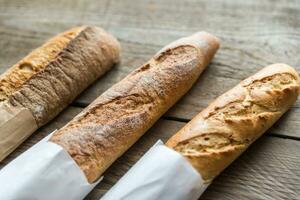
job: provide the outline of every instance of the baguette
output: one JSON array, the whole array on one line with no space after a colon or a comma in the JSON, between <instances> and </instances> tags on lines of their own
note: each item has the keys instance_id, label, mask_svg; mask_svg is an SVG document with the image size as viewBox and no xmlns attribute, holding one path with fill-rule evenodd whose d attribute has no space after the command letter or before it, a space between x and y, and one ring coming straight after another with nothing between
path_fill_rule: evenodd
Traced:
<instances>
[{"instance_id":1,"label":"baguette","mask_svg":"<svg viewBox=\"0 0 300 200\"><path fill-rule=\"evenodd\" d=\"M105 170L134 143L181 97L189 90L213 57L219 46L218 39L207 33L201 32L188 37L184 38L174 42L164 48L144 65L131 73L121 81L113 86L100 96L89 106L85 109L64 127L56 132L50 139L50 141L62 146L67 151L80 167L86 176L89 182L95 182Z\"/></svg>"},{"instance_id":2,"label":"baguette","mask_svg":"<svg viewBox=\"0 0 300 200\"><path fill-rule=\"evenodd\" d=\"M210 182L212 180L244 151L252 143L258 138L280 118L293 104L296 100L300 90L300 80L296 71L290 66L283 64L274 64L266 67L254 75L243 81L235 87L219 97L205 109L195 117L191 121L172 137L167 141L166 145L180 153L196 168L206 182Z\"/></svg>"},{"instance_id":3,"label":"baguette","mask_svg":"<svg viewBox=\"0 0 300 200\"><path fill-rule=\"evenodd\" d=\"M73 28L52 38L42 46L36 49L23 59L13 66L0 76L0 112L7 116L0 117L0 139L0 161L6 156L39 127L47 123L52 119L69 104L73 101L75 97L100 76L106 72L113 64L119 62L119 56L120 46L117 40L103 30L99 28L91 26L83 26Z\"/></svg>"},{"instance_id":4,"label":"baguette","mask_svg":"<svg viewBox=\"0 0 300 200\"><path fill-rule=\"evenodd\" d=\"M73 101L75 97L100 76L106 72L111 66L119 60L119 44L113 37L105 32L101 28L86 26L88 27L77 27L70 30L55 37L39 48L35 50L22 60L15 65L1 76L0 81L0 95L1 101L5 100L9 100L11 104L15 106L19 105L29 109L32 113L39 127L51 120L55 116L64 108Z\"/></svg>"}]
</instances>

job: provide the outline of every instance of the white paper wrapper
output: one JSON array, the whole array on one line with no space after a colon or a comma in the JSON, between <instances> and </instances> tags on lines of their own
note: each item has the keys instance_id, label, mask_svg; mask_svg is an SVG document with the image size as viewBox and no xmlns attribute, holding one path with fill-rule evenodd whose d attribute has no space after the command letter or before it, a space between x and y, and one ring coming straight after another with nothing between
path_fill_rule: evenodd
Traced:
<instances>
[{"instance_id":1,"label":"white paper wrapper","mask_svg":"<svg viewBox=\"0 0 300 200\"><path fill-rule=\"evenodd\" d=\"M201 176L184 157L175 151L167 147L160 141L159 141L115 184L102 198L101 200L130 200L134 199L143 200L191 200L198 199L207 187L208 185L204 183Z\"/></svg>"},{"instance_id":2,"label":"white paper wrapper","mask_svg":"<svg viewBox=\"0 0 300 200\"><path fill-rule=\"evenodd\" d=\"M0 199L5 200L79 200L83 199L94 187L100 180L94 184L89 184L84 174L75 162L63 148L53 143L48 142L49 136L48 136L15 159L6 166L0 171Z\"/></svg>"}]
</instances>

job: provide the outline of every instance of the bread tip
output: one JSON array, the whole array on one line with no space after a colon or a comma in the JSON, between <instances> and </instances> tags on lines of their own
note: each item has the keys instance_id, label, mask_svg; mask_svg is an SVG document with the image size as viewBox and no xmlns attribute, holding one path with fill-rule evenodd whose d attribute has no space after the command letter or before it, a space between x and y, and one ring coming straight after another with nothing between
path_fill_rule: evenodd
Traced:
<instances>
[{"instance_id":1,"label":"bread tip","mask_svg":"<svg viewBox=\"0 0 300 200\"><path fill-rule=\"evenodd\" d=\"M214 35L204 31L201 31L194 33L192 36L203 39L207 40L209 42L213 43L218 46L219 49L220 43L220 39Z\"/></svg>"},{"instance_id":2,"label":"bread tip","mask_svg":"<svg viewBox=\"0 0 300 200\"><path fill-rule=\"evenodd\" d=\"M203 51L204 54L215 54L215 53L218 49L220 45L220 39L213 35L209 33L204 31L199 31L201 32L197 32L189 36L185 37L182 38L174 42L175 44L188 45L193 45L199 48Z\"/></svg>"},{"instance_id":3,"label":"bread tip","mask_svg":"<svg viewBox=\"0 0 300 200\"><path fill-rule=\"evenodd\" d=\"M191 39L189 39L192 44L198 47L201 51L205 60L205 63L208 64L212 59L219 48L220 46L220 39L213 35L207 32L201 31L195 33L189 37Z\"/></svg>"},{"instance_id":4,"label":"bread tip","mask_svg":"<svg viewBox=\"0 0 300 200\"><path fill-rule=\"evenodd\" d=\"M193 46L200 50L203 56L205 65L208 64L215 54L216 52L219 48L220 44L220 40L215 36L209 33L202 31L201 32L197 32L191 35L178 39L162 48L154 57L159 57L160 54L165 51L169 49L171 49L182 46L188 45Z\"/></svg>"}]
</instances>

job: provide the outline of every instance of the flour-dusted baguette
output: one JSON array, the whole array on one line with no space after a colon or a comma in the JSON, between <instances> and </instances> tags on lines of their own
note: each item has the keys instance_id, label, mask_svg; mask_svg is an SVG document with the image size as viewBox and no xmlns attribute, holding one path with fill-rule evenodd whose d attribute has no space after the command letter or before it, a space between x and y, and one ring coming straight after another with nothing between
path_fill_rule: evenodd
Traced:
<instances>
[{"instance_id":1,"label":"flour-dusted baguette","mask_svg":"<svg viewBox=\"0 0 300 200\"><path fill-rule=\"evenodd\" d=\"M241 154L252 143L259 137L279 119L293 104L296 100L300 90L300 80L296 71L291 67L284 64L274 64L266 67L254 75L243 81L235 87L219 97L211 104L194 118L176 134L168 140L167 145L182 154L199 172L205 181L209 182L214 178Z\"/></svg>"},{"instance_id":2,"label":"flour-dusted baguette","mask_svg":"<svg viewBox=\"0 0 300 200\"><path fill-rule=\"evenodd\" d=\"M51 39L42 46L36 49L23 59L13 66L0 76L0 113L4 113L5 116L0 116L0 126L1 130L0 137L0 161L9 153L38 127L43 125L52 119L70 103L74 100L75 97L100 76L106 72L113 64L119 61L120 46L118 42L115 38L98 27L89 26L75 27Z\"/></svg>"},{"instance_id":3,"label":"flour-dusted baguette","mask_svg":"<svg viewBox=\"0 0 300 200\"><path fill-rule=\"evenodd\" d=\"M213 57L219 46L218 39L208 33L200 32L189 37L183 38L167 46L145 64L131 73L121 81L112 87L100 96L90 105L65 126L54 134L49 140L65 148L85 174L89 182L93 182L120 156L146 132L154 123L161 116L181 97L189 90L210 61Z\"/></svg>"}]
</instances>

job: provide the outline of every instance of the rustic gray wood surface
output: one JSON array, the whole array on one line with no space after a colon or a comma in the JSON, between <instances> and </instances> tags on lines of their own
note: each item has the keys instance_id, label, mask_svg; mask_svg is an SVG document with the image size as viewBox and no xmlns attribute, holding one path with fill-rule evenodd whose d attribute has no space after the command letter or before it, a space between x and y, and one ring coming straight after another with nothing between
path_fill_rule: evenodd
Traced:
<instances>
[{"instance_id":1,"label":"rustic gray wood surface","mask_svg":"<svg viewBox=\"0 0 300 200\"><path fill-rule=\"evenodd\" d=\"M300 1L294 0L250 0L246 1L224 0L205 1L201 0L189 0L185 1L177 0L117 0L113 1L109 0L58 0L48 1L44 0L18 1L0 0L0 74L19 60L33 49L41 45L46 39L75 25L89 24L101 26L113 34L120 40L122 47L122 63L109 72L88 89L64 112L46 126L40 129L0 165L2 167L18 155L55 129L61 127L104 91L147 60L163 46L180 37L204 30L217 35L221 40L221 47L212 63L204 73L189 93L179 102L123 156L114 163L105 174L105 179L90 194L87 199L99 199L137 160L159 138L165 140L173 134L189 120L205 107L215 98L266 65L278 62L283 62L293 66L300 72ZM287 113L268 131L267 135L258 141L223 173L219 176L200 199L300 199L300 101L298 100L294 107Z\"/></svg>"}]
</instances>

